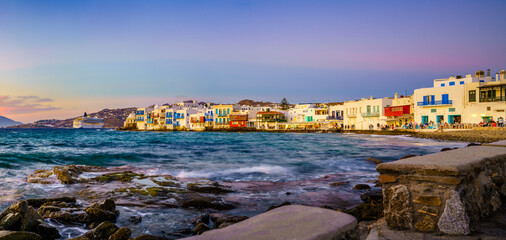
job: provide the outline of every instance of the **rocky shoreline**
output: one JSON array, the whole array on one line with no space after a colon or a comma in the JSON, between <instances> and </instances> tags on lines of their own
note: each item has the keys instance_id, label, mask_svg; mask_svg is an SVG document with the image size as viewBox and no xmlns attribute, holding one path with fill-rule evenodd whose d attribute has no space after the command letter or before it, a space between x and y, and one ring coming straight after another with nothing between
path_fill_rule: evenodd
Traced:
<instances>
[{"instance_id":1,"label":"rocky shoreline","mask_svg":"<svg viewBox=\"0 0 506 240\"><path fill-rule=\"evenodd\" d=\"M379 181L373 180L352 187L346 180L347 176L338 174L325 176L319 179L284 182L249 181L239 182L217 182L205 179L178 178L170 175L149 175L133 167L115 167L107 168L83 165L67 165L36 171L27 177L27 182L31 184L49 185L60 184L66 185L71 191L55 198L27 199L15 202L0 215L0 239L65 239L55 226L81 226L88 231L79 236L71 239L108 239L174 239L201 234L206 231L225 227L248 218L239 214L238 208L258 208L257 203L269 199L272 206L259 211L264 212L285 205L300 204L342 211L353 215L362 220L376 220L382 216L381 190L373 185ZM142 222L142 209L179 209L199 213L191 219L180 220L190 222L193 227L180 229L157 236L136 232L130 228ZM118 207L139 208L141 214L129 216L127 224L123 221L119 221L120 212ZM311 192L289 192L297 187L310 188ZM282 194L283 202L264 195L270 192L273 196ZM336 191L345 187L350 189L354 194ZM358 201L352 195L359 196Z\"/></svg>"}]
</instances>

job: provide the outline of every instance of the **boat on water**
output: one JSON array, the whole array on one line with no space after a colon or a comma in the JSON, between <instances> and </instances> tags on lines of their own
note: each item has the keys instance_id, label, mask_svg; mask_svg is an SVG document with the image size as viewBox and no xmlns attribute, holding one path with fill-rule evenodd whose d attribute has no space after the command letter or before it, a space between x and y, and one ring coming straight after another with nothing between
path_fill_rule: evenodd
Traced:
<instances>
[{"instance_id":1,"label":"boat on water","mask_svg":"<svg viewBox=\"0 0 506 240\"><path fill-rule=\"evenodd\" d=\"M102 128L104 124L104 123L103 119L100 118L88 117L86 113L83 113L85 114L81 117L76 118L73 123L73 128L84 128L88 129L93 128Z\"/></svg>"}]
</instances>

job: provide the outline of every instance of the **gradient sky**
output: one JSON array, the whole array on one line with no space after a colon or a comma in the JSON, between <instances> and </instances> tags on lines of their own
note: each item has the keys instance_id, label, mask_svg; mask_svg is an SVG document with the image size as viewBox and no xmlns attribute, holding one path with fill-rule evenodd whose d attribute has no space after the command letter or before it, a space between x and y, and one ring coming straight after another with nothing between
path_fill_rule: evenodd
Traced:
<instances>
[{"instance_id":1,"label":"gradient sky","mask_svg":"<svg viewBox=\"0 0 506 240\"><path fill-rule=\"evenodd\" d=\"M225 103L234 103L244 98L279 102L284 96L291 102L343 101L372 96L383 97L432 85L432 79L458 74L468 74L478 70L490 68L493 74L506 67L506 1L444 1L272 1L100 1L37 1L0 1L0 114L26 123L41 119L74 117L85 111L92 112L106 108L142 106L192 99Z\"/></svg>"}]
</instances>

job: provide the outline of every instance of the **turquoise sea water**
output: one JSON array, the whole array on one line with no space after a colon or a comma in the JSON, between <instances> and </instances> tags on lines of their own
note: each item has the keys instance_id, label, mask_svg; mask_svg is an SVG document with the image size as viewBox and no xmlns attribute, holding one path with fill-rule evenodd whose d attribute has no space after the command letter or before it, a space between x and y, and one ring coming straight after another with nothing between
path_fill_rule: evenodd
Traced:
<instances>
[{"instance_id":1,"label":"turquoise sea water","mask_svg":"<svg viewBox=\"0 0 506 240\"><path fill-rule=\"evenodd\" d=\"M463 147L466 143L442 142L398 136L389 136L319 133L225 133L203 132L128 132L108 130L40 129L0 129L0 194L0 206L2 210L14 201L24 198L47 197L57 192L69 191L70 186L26 184L26 176L38 169L48 169L57 165L78 164L94 165L107 167L128 165L143 169L150 174L169 174L180 177L206 178L218 181L263 181L284 182L315 179L331 174L344 174L352 184L361 183L376 177L375 165L365 161L369 156L388 162L410 154L422 155L440 151L443 147ZM173 216L197 214L179 209L159 211L122 208L122 215L128 216L130 211L142 212L148 220L157 221L161 218L165 219L167 226L163 226L166 232L177 225L177 219L169 220ZM249 215L259 213L255 210L239 209L235 213ZM274 202L269 200L267 195L260 202L265 201L266 207ZM69 236L74 236L79 233L69 231ZM157 229L149 229L149 233L156 233Z\"/></svg>"}]
</instances>

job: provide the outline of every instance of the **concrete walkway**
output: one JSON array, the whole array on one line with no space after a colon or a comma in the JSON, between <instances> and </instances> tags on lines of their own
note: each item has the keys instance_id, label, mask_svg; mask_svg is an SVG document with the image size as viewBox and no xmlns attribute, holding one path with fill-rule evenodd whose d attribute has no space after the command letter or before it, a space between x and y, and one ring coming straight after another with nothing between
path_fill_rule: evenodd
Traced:
<instances>
[{"instance_id":1,"label":"concrete walkway","mask_svg":"<svg viewBox=\"0 0 506 240\"><path fill-rule=\"evenodd\" d=\"M185 238L185 240L236 240L264 240L268 239L283 240L310 240L345 239L359 239L357 221L353 216L336 211L320 208L297 205L289 205L272 210L227 227L206 232L201 235Z\"/></svg>"}]
</instances>

